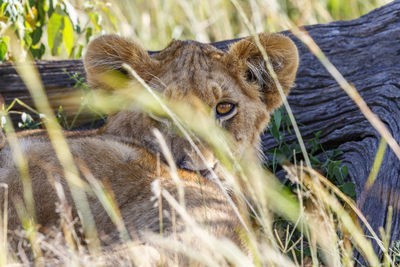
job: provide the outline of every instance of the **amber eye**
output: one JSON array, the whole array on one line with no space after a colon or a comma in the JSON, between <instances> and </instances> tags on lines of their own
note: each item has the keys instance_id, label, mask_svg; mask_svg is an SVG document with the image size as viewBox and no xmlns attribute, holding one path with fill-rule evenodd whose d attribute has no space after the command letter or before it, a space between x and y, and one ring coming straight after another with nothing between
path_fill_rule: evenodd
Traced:
<instances>
[{"instance_id":1,"label":"amber eye","mask_svg":"<svg viewBox=\"0 0 400 267\"><path fill-rule=\"evenodd\" d=\"M217 115L222 116L226 116L230 114L234 111L235 107L235 105L231 103L225 102L221 102L223 103L219 103L216 107L216 111Z\"/></svg>"}]
</instances>

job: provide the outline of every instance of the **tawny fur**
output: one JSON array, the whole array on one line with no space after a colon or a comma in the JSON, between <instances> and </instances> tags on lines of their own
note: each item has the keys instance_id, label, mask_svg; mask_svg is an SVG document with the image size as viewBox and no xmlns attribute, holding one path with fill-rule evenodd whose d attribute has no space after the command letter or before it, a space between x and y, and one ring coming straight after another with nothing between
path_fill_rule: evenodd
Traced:
<instances>
[{"instance_id":1,"label":"tawny fur","mask_svg":"<svg viewBox=\"0 0 400 267\"><path fill-rule=\"evenodd\" d=\"M236 104L235 113L228 118L218 118L219 123L237 140L237 154L259 147L261 133L269 121L271 112L281 105L281 98L273 81L267 71L263 60L253 38L246 38L232 45L227 53L210 45L189 41L174 41L160 53L151 56L138 45L115 35L104 35L90 42L84 61L89 85L93 88L113 89L101 79L104 74L114 70L121 71L123 62L128 64L154 89L170 100L188 103L199 100L214 109L218 103L227 102ZM110 116L106 125L100 129L81 133L65 133L72 153L79 167L86 166L95 178L109 185L113 192L126 226L134 238L140 238L144 231L159 232L159 212L152 199L151 183L159 178L162 187L177 197L176 186L169 174L167 166L161 161L159 174L157 168L157 155L162 154L151 129L156 128L163 134L177 164L184 188L186 208L191 216L216 236L224 236L240 244L238 236L239 221L218 187L195 173L214 165L216 161L212 153L202 146L207 162L202 162L192 151L190 144L181 136L172 131L164 124L137 110L124 110ZM33 186L37 221L43 228L58 224L59 215L56 211L56 204L59 200L48 177L54 177L63 184L69 203L73 204L60 164L48 139L41 131L19 134L20 142L29 163L29 171ZM296 47L290 39L278 34L259 34L259 40L268 54L285 94L289 92L294 80L298 64L298 55ZM23 193L18 171L13 161L10 148L7 143L0 151L0 182L8 184L10 199L22 198ZM88 196L98 231L114 238L118 238L117 230L100 203L94 196ZM12 203L9 209L9 228L14 229L21 225ZM163 230L166 235L172 232L172 224L170 218L163 218ZM185 231L184 223L178 218L177 233ZM171 210L165 202L165 210ZM74 208L72 215L77 216Z\"/></svg>"}]
</instances>

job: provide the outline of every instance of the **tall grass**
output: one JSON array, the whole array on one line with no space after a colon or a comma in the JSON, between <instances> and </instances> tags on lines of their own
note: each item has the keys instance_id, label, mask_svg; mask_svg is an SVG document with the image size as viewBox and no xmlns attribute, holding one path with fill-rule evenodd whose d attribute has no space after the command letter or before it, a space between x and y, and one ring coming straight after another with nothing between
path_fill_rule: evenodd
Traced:
<instances>
[{"instance_id":1,"label":"tall grass","mask_svg":"<svg viewBox=\"0 0 400 267\"><path fill-rule=\"evenodd\" d=\"M155 185L154 193L156 197L164 198L192 231L192 235L201 245L200 251L167 236L157 235L147 237L154 243L177 253L183 253L194 261L209 266L233 264L239 266L319 266L355 266L354 250L362 254L369 266L395 266L394 253L389 252L387 238L390 228L382 232L382 240L375 233L354 203L325 178L310 168L310 164L287 165L285 168L291 180L297 187L294 193L287 191L270 172L266 170L252 157L240 159L233 157L230 147L234 144L225 133L206 117L202 117L189 107L169 103L138 78L139 82L132 84L129 90L117 90L110 95L98 92L87 96L99 112L105 113L133 103L148 113L162 114L173 121L187 139L197 136L207 141L214 150L224 168L223 177L215 176L216 182L224 189L219 178L224 178L235 198L243 201L231 202L244 229L242 235L251 256L249 256L229 241L219 239L209 234L188 215L183 199L174 199L169 192ZM300 1L263 1L259 0L239 1L218 0L194 1L177 0L173 1L134 1L123 0L104 3L89 1L98 9L98 13L103 19L101 27L104 32L115 32L139 42L149 49L162 49L172 38L191 39L207 42L246 36L263 31L279 31L289 28L296 29L296 25L313 24L338 19L354 18L388 1L327 0L323 1L304 0ZM19 67L19 72L35 100L39 112L45 115L44 124L63 168L71 190L77 194L74 198L86 236L92 240L88 251L80 243L67 211L61 210L61 215L66 218L64 226L47 236L37 231L34 218L34 208L26 162L21 152L11 124L7 122L6 134L23 177L26 195L21 210L28 209L21 219L28 219L23 236L27 237L33 249L37 265L47 264L82 265L92 264L153 265L162 257L152 248L134 242L127 237L118 209L105 186L91 177L89 171L83 172L88 184L79 178L78 170L86 170L81 166L75 166L59 127L50 109L37 73L29 64L30 59L22 51L10 32L12 52ZM119 247L108 251L100 251L97 235L86 199L86 187L92 188L120 232L123 242ZM11 251L4 245L0 247L1 264L26 264L29 259L20 251ZM89 18L84 11L88 1L72 1L83 22ZM383 256L383 260L373 251L370 236L379 244ZM172 175L180 186L173 160L169 160ZM371 184L380 160L382 146L371 177ZM336 79L347 89L351 90L339 74ZM193 121L193 113L202 121L203 128ZM4 222L8 203L4 202L2 218ZM163 145L163 137L157 132L154 137ZM325 58L320 57L326 67L334 69ZM359 219L369 232L364 233L357 220ZM61 189L57 194L63 204L63 193ZM0 115L7 116L7 110L3 107ZM2 228L1 241L7 240ZM169 159L168 149L164 149L165 158ZM295 34L302 38L301 32L294 30ZM391 141L390 137L383 135L387 141ZM268 55L263 54L268 63ZM301 140L300 131L296 133ZM134 70L128 70L135 76ZM303 146L305 158L307 154Z\"/></svg>"},{"instance_id":2,"label":"tall grass","mask_svg":"<svg viewBox=\"0 0 400 267\"><path fill-rule=\"evenodd\" d=\"M172 38L177 39L190 39L202 42L210 42L248 36L250 32L236 8L230 0L193 0L189 1L181 0L170 1L154 0L147 1L143 0L132 1L126 0L111 0L107 2L111 13L103 14L99 6L99 14L102 18L103 31L117 33L146 45L148 50L159 50L166 46ZM344 20L356 18L390 1L390 0L302 0L243 0L237 2L242 6L245 13L257 32L269 31L273 32L287 30L287 25L282 24L280 17L284 16L289 18L296 25L305 25L329 22L333 20ZM76 8L83 11L85 1L78 0L74 1Z\"/></svg>"},{"instance_id":3,"label":"tall grass","mask_svg":"<svg viewBox=\"0 0 400 267\"><path fill-rule=\"evenodd\" d=\"M192 39L203 42L217 41L250 35L248 28L230 0L165 0L138 0L134 1L124 0L59 0L55 1L45 0L23 0L19 1L9 0L1 0L0 5L0 61L14 58L7 47L9 39L5 33L10 28L15 31L22 45L30 50L35 58L42 59L80 57L90 38L101 33L117 33L146 45L147 49L157 50L165 47L172 38L179 39ZM281 23L281 16L287 17L296 25L304 25L329 22L333 20L340 20L356 18L390 1L389 0L242 0L239 3L257 32L269 31L273 32L286 30L287 26Z\"/></svg>"}]
</instances>

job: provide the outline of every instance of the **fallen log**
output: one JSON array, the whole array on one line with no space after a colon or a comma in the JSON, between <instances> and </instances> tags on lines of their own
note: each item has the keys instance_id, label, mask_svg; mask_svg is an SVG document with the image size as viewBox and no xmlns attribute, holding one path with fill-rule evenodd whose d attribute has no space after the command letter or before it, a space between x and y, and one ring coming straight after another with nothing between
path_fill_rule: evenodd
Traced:
<instances>
[{"instance_id":1,"label":"fallen log","mask_svg":"<svg viewBox=\"0 0 400 267\"><path fill-rule=\"evenodd\" d=\"M371 170L381 137L365 118L355 104L328 73L322 65L298 39L294 38L301 54L301 63L296 82L297 86L292 91L288 99L297 121L300 125L300 131L305 140L312 138L315 132L322 131L319 139L326 148L344 151L339 159L349 168L349 178L356 185L357 203L377 234L380 226L385 227L389 206L393 206L393 218L391 222L391 243L400 239L400 162L391 149L387 148L375 182L369 190L365 190L367 179ZM399 144L400 140L400 1L395 1L355 20L334 22L323 25L314 25L305 27L309 33L329 59L350 83L352 83L371 109L383 122ZM274 146L275 140L266 134L263 138L264 151ZM287 142L293 142L295 138L294 134L286 136Z\"/></svg>"},{"instance_id":2,"label":"fallen log","mask_svg":"<svg viewBox=\"0 0 400 267\"><path fill-rule=\"evenodd\" d=\"M393 206L393 213L391 241L400 240L400 162L389 148L385 152L382 164L375 182L361 201L361 196L367 181L381 137L369 123L352 101L318 61L300 41L287 32L283 32L294 40L299 49L301 62L296 81L296 86L292 91L288 99L299 124L301 134L305 140L313 138L315 132L322 131L319 140L327 150L337 149L344 152L338 159L349 168L349 180L355 184L358 204L375 231L381 226L385 227L388 207ZM395 1L355 20L333 22L328 24L307 26L305 28L326 55L348 81L354 85L369 106L381 119L397 141L400 143L400 1ZM84 78L84 70L81 60L69 60L65 61L40 61L36 63L51 103L54 109L61 105L70 117L78 110L75 101L65 101L65 95L76 95L79 89L74 88L76 81L70 78L73 74L79 72ZM1 64L0 69L0 92L8 105L16 96L29 105L33 105L28 92L11 64ZM263 136L263 150L267 151L278 144L267 131ZM212 43L217 47L224 50L235 40ZM288 133L285 138L288 143L295 142L296 137ZM90 116L82 116L80 122L90 121Z\"/></svg>"}]
</instances>

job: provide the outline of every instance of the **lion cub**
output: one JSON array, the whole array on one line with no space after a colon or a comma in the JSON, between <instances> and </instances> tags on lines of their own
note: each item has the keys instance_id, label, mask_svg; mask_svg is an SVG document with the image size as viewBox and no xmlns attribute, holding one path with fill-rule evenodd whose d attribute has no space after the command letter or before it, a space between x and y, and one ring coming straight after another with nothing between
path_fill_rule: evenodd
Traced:
<instances>
[{"instance_id":1,"label":"lion cub","mask_svg":"<svg viewBox=\"0 0 400 267\"><path fill-rule=\"evenodd\" d=\"M122 63L128 64L150 86L168 99L190 103L195 99L200 100L211 108L219 125L230 133L237 143L236 147L238 155L247 150L256 150L260 142L260 135L269 121L271 112L281 105L281 97L265 66L262 56L252 37L235 42L226 53L210 45L191 41L173 41L162 51L151 56L137 44L115 35L103 35L92 41L89 45L84 60L88 83L93 88L103 88L108 86L101 80L105 73L122 69ZM169 175L168 167L161 157L161 163L157 159L161 151L152 131L155 127L162 133L178 167L184 190L186 210L196 222L202 225L212 234L218 237L226 237L239 244L238 232L239 222L231 206L216 185L197 173L204 173L209 166L215 166L217 161L212 152L202 145L205 162L198 157L187 140L162 122L137 109L121 111L109 117L105 126L88 134L66 135L70 149L76 161L82 162L94 177L100 181L105 181L113 193L126 227L133 237L140 239L145 231L160 232L159 210L153 203L152 183L158 178L162 187L178 199L176 185ZM63 186L69 203L73 203L62 168L46 135L31 135L20 136L19 141L28 161L35 203L36 220L44 228L56 225L61 218L55 209L59 199L48 176L56 177ZM295 44L288 38L279 34L260 34L259 38L270 59L283 90L287 94L294 81L298 64L298 54ZM7 143L0 151L0 182L8 184L10 199L22 198L23 190L18 171L14 163L10 147ZM118 240L118 232L99 200L93 194L89 194L89 201L98 231ZM173 224L170 216L165 216L162 223L164 236L170 234L174 226L177 236L185 232L185 226L179 216ZM9 229L15 229L20 223L14 206L9 204ZM171 208L165 200L163 208L171 213ZM77 216L76 208L72 215Z\"/></svg>"}]
</instances>

